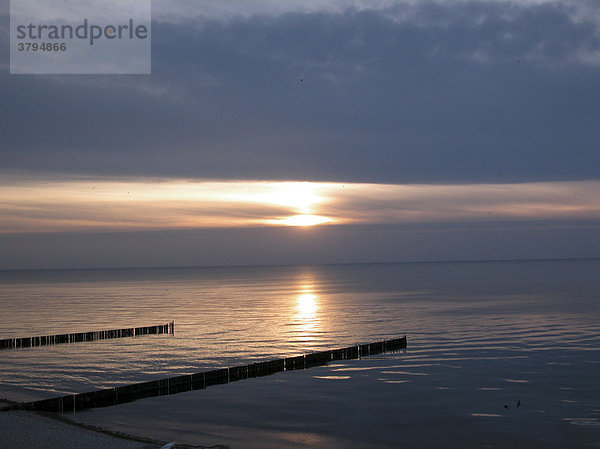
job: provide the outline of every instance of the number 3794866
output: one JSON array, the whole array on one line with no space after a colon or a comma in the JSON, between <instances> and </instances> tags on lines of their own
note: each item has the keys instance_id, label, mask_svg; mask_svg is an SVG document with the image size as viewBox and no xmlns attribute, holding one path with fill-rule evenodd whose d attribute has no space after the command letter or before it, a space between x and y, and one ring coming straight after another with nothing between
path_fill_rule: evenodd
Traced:
<instances>
[{"instance_id":1,"label":"number 3794866","mask_svg":"<svg viewBox=\"0 0 600 449\"><path fill-rule=\"evenodd\" d=\"M39 43L41 44L36 43L26 42L21 42L17 44L18 51L50 51L59 52L66 51L67 48L66 43Z\"/></svg>"}]
</instances>

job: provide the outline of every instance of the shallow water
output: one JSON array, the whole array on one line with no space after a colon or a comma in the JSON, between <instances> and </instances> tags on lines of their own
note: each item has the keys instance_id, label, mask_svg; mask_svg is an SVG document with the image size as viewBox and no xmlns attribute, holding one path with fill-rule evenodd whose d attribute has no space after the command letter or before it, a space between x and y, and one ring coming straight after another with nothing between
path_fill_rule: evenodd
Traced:
<instances>
[{"instance_id":1,"label":"shallow water","mask_svg":"<svg viewBox=\"0 0 600 449\"><path fill-rule=\"evenodd\" d=\"M280 448L287 449L313 447L352 448L507 448L593 448L600 442L600 427L597 393L592 385L599 371L590 371L584 380L574 383L559 369L549 369L536 357L497 354L491 359L480 355L476 358L450 356L431 360L409 358L410 350L405 354L394 354L379 358L337 363L300 372L296 371L209 388L205 390L144 400L128 404L69 415L75 420L125 432L148 436L161 440L206 446L226 444L233 448ZM500 373L494 363L500 359L505 367ZM556 354L559 361L571 360L564 354ZM582 368L576 360L571 368Z\"/></svg>"},{"instance_id":2,"label":"shallow water","mask_svg":"<svg viewBox=\"0 0 600 449\"><path fill-rule=\"evenodd\" d=\"M430 438L425 423L447 423L447 435L465 435L471 429L487 429L472 441L473 447L503 447L482 437L497 430L498 441L521 440L519 433L501 431L510 422L524 433L523 447L530 437L534 447L553 447L577 442L573 447L593 447L600 439L600 396L596 385L600 370L600 260L394 264L288 267L0 272L0 307L6 324L0 338L129 327L175 321L175 336L150 336L0 352L0 397L23 399L83 391L252 361L408 335L407 353L386 356L378 362L364 361L319 368L296 374L288 373L177 396L151 399L109 409L112 416L152 404L185 411L191 400L208 405L215 393L242 411L252 400L240 404L233 393L241 389L249 394L244 384L258 386L252 396L277 385L282 396L293 395L304 384L303 394L317 412L298 417L292 408L289 415L264 428L237 420L236 432L247 428L248 439L238 442L244 447L261 432L292 432L289 428L314 429L313 435L344 447L349 427L358 426L364 408L381 423L399 399L410 405L410 419L403 408L402 418L422 431L395 436L409 446ZM207 429L198 425L198 414L188 412L182 423L163 417L163 434L175 426L197 443ZM327 409L319 394L327 397L331 407L358 411L345 421L324 429L320 424ZM332 400L357 387L365 394L349 399ZM366 408L365 401L376 392L383 398L377 406ZM289 438L290 447L311 446L301 438ZM369 447L366 440L354 437L358 447ZM382 439L380 447L394 447L394 442ZM86 413L98 420L103 411L94 411Z\"/></svg>"}]
</instances>

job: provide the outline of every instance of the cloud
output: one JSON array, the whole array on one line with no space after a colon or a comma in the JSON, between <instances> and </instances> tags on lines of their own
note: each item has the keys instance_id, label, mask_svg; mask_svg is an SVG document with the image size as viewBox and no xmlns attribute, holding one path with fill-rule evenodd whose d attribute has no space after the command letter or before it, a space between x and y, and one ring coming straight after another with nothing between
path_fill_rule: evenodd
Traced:
<instances>
[{"instance_id":1,"label":"cloud","mask_svg":"<svg viewBox=\"0 0 600 449\"><path fill-rule=\"evenodd\" d=\"M284 14L297 13L305 14L323 12L331 14L339 14L348 10L359 11L375 11L381 13L389 14L396 19L412 18L424 4L437 10L446 7L449 3L453 6L464 4L495 4L506 5L513 2L506 0L455 0L451 1L443 0L431 1L413 0L290 0L283 2L276 0L264 0L253 2L245 0L229 0L225 2L218 0L204 0L200 3L192 0L154 0L153 5L153 17L158 22L179 23L193 21L229 21L249 18L256 15L271 17L276 17ZM544 5L558 5L567 7L578 17L589 17L589 12L597 7L593 0L521 0L517 3L522 7L528 7ZM397 14L400 7L403 14Z\"/></svg>"},{"instance_id":2,"label":"cloud","mask_svg":"<svg viewBox=\"0 0 600 449\"><path fill-rule=\"evenodd\" d=\"M0 233L24 233L177 229L262 227L276 225L312 225L316 224L341 225L436 223L466 222L563 220L582 221L600 219L600 181L513 184L425 185L355 184L262 181L210 182L140 179L128 182L102 179L79 179L58 181L17 179L0 186Z\"/></svg>"},{"instance_id":3,"label":"cloud","mask_svg":"<svg viewBox=\"0 0 600 449\"><path fill-rule=\"evenodd\" d=\"M511 184L425 185L385 185L363 184L348 185L332 194L328 203L318 212L322 214L348 218L348 222L363 223L398 223L479 222L511 220L555 220L576 219L587 220L600 218L600 201L596 198L600 191L600 183L596 181L590 182L566 182Z\"/></svg>"},{"instance_id":4,"label":"cloud","mask_svg":"<svg viewBox=\"0 0 600 449\"><path fill-rule=\"evenodd\" d=\"M596 101L600 86L597 56L600 51L596 15L581 12L598 10L594 2L378 2L374 8L364 2L334 3L314 2L278 2L271 15L258 3L226 3L207 3L201 8L206 14L200 21L190 12L198 3L160 4L153 30L153 72L152 76L24 77L1 75L0 94L4 100L0 120L5 125L0 140L0 163L6 169L122 176L153 176L230 179L274 179L390 183L492 183L597 179L600 102ZM170 12L187 18L160 20Z\"/></svg>"}]
</instances>

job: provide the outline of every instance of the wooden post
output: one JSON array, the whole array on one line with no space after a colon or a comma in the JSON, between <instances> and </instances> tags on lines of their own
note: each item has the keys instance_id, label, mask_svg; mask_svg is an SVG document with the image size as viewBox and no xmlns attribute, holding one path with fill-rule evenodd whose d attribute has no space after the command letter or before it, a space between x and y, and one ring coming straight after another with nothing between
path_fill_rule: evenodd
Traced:
<instances>
[{"instance_id":1,"label":"wooden post","mask_svg":"<svg viewBox=\"0 0 600 449\"><path fill-rule=\"evenodd\" d=\"M16 338L12 338L0 340L0 350L5 349L12 349L45 346L64 343L85 342L108 339L118 338L133 337L139 335L170 333L174 335L174 321L161 325L150 326L137 328L130 328L74 333Z\"/></svg>"}]
</instances>

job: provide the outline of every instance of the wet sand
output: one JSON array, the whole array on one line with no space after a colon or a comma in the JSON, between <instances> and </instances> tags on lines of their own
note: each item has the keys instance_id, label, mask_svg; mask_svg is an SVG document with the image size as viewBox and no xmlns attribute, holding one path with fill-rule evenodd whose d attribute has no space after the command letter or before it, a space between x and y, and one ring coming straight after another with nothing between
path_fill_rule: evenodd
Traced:
<instances>
[{"instance_id":1,"label":"wet sand","mask_svg":"<svg viewBox=\"0 0 600 449\"><path fill-rule=\"evenodd\" d=\"M0 440L2 449L92 449L154 449L163 446L158 442L143 442L119 437L72 424L62 420L30 412L18 411L5 411L0 413Z\"/></svg>"}]
</instances>

